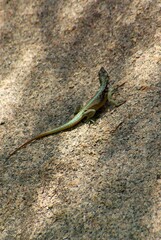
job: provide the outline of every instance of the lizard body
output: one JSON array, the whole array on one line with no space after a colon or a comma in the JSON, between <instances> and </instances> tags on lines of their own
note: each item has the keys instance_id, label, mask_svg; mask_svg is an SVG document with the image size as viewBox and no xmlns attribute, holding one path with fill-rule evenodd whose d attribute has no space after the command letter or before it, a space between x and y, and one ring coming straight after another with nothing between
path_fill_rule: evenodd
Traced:
<instances>
[{"instance_id":1,"label":"lizard body","mask_svg":"<svg viewBox=\"0 0 161 240\"><path fill-rule=\"evenodd\" d=\"M93 117L98 109L99 109L104 105L107 100L113 102L113 100L111 100L111 95L112 95L109 89L109 78L108 74L104 68L102 67L99 72L98 75L100 83L100 87L96 94L94 96L71 120L64 124L49 131L47 131L36 136L27 141L23 144L21 145L12 152L10 154L8 158L18 151L20 149L30 143L36 140L47 136L53 134L63 131L72 127L79 123L82 119L86 118L89 119Z\"/></svg>"}]
</instances>

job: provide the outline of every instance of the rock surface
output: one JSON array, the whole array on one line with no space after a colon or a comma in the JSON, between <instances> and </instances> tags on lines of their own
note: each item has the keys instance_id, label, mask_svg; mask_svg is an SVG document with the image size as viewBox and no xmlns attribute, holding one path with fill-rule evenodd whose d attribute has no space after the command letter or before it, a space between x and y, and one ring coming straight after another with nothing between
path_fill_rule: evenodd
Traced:
<instances>
[{"instance_id":1,"label":"rock surface","mask_svg":"<svg viewBox=\"0 0 161 240\"><path fill-rule=\"evenodd\" d=\"M160 122L159 93L161 82L161 22L160 13L161 5L159 0L127 0L121 1L117 0L95 1L89 0L49 1L39 0L28 1L4 0L0 7L0 102L1 114L0 118L1 146L1 235L1 240L25 239L80 240L84 239L117 240L161 240L161 162L159 145L160 141ZM72 130L42 139L22 149L8 160L6 158L10 152L29 138L66 122L73 113L76 107L90 99L97 90L99 86L97 74L102 65L109 72L111 79L111 85L122 85L115 94L115 99L127 101L123 105L117 108L104 108L97 116L96 122L92 124L82 123Z\"/></svg>"}]
</instances>

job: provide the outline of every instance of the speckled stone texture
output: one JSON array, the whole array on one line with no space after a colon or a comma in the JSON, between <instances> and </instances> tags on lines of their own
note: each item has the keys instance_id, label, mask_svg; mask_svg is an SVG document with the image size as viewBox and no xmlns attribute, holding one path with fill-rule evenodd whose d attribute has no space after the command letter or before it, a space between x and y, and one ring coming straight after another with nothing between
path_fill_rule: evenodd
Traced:
<instances>
[{"instance_id":1,"label":"speckled stone texture","mask_svg":"<svg viewBox=\"0 0 161 240\"><path fill-rule=\"evenodd\" d=\"M0 5L0 113L1 187L1 218L0 230L1 240L132 240L161 240L161 192L160 119L161 51L161 4L159 0L104 0L70 0L66 1L58 0L28 0L24 1L8 0L1 0ZM114 95L117 100L127 100L124 104L117 108L105 106L97 115L94 124L81 123L76 127L68 131L39 140L20 150L8 160L5 159L11 151L28 139L42 132L64 123L72 116L77 106L87 102L95 93L99 86L97 73L102 65L108 72L113 86L122 85Z\"/></svg>"}]
</instances>

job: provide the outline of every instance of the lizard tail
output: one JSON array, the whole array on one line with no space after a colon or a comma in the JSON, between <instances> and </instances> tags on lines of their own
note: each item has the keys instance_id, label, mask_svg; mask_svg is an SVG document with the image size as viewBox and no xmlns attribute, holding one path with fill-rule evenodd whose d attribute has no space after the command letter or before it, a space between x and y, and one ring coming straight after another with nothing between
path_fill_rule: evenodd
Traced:
<instances>
[{"instance_id":1,"label":"lizard tail","mask_svg":"<svg viewBox=\"0 0 161 240\"><path fill-rule=\"evenodd\" d=\"M84 117L82 114L82 112L79 113L72 119L70 121L59 127L55 128L54 129L40 134L27 141L21 145L12 152L9 155L7 159L8 159L19 150L23 147L24 147L28 144L38 139L54 134L65 130L70 128L74 126L81 121Z\"/></svg>"},{"instance_id":2,"label":"lizard tail","mask_svg":"<svg viewBox=\"0 0 161 240\"><path fill-rule=\"evenodd\" d=\"M17 148L13 151L11 152L7 158L8 159L20 149L23 147L24 147L28 144L34 141L35 140L37 139L33 138L29 140L24 143Z\"/></svg>"},{"instance_id":3,"label":"lizard tail","mask_svg":"<svg viewBox=\"0 0 161 240\"><path fill-rule=\"evenodd\" d=\"M81 114L77 119L77 121L73 119L68 122L65 124L59 127L53 129L53 130L42 133L20 145L20 146L10 153L8 157L6 158L8 159L19 150L27 145L32 142L41 138L57 133L67 129L77 124L82 119Z\"/></svg>"}]
</instances>

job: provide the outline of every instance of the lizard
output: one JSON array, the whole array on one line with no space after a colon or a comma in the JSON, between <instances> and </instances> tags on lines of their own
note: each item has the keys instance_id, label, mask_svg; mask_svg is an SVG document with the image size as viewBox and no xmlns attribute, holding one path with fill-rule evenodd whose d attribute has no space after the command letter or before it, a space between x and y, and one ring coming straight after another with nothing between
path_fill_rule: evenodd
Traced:
<instances>
[{"instance_id":1,"label":"lizard","mask_svg":"<svg viewBox=\"0 0 161 240\"><path fill-rule=\"evenodd\" d=\"M9 154L8 158L9 158L19 150L23 147L24 147L28 144L36 140L50 135L55 134L60 132L71 128L76 125L80 122L85 118L87 118L87 120L93 117L98 109L100 109L107 101L110 103L114 104L115 106L119 106L112 98L113 91L112 87L110 90L109 83L109 76L106 70L102 67L100 68L98 75L100 84L100 88L99 89L94 96L90 99L86 105L82 107L78 113L70 120L64 124L51 130L44 132L32 138L24 143L18 147L13 151Z\"/></svg>"}]
</instances>

